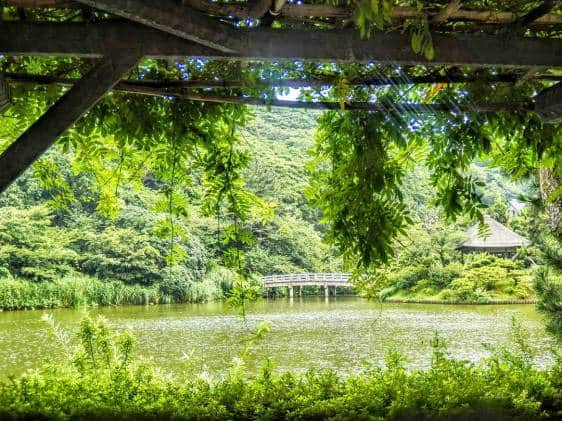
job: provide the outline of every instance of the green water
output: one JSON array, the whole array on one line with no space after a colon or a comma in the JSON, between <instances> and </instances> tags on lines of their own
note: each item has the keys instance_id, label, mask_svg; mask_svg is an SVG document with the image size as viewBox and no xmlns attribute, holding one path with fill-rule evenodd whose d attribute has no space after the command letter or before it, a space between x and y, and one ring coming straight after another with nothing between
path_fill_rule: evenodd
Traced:
<instances>
[{"instance_id":1,"label":"green water","mask_svg":"<svg viewBox=\"0 0 562 421\"><path fill-rule=\"evenodd\" d=\"M364 362L380 364L388 350L400 350L408 359L410 367L427 367L431 353L429 342L436 332L447 341L451 357L475 361L489 354L482 343L496 345L507 344L512 317L517 318L529 333L529 340L537 352L537 363L543 367L551 362L549 337L545 334L542 319L532 305L486 306L462 306L403 304L379 304L356 297L331 298L329 302L319 297L291 301L282 299L258 302L254 305L248 319L249 329L264 321L270 322L271 331L259 346L249 350L250 371L270 357L277 370L302 371L309 367L332 368L344 374L359 370ZM137 336L139 353L166 370L180 371L190 368L220 376L242 349L241 345L246 329L241 319L220 303L209 304L142 306L90 309L90 314L102 314L118 329L128 328ZM41 318L44 311L0 312L0 358L1 376L18 373L62 357L61 346L50 334ZM71 331L76 328L84 310L62 310L48 311L65 330Z\"/></svg>"}]
</instances>

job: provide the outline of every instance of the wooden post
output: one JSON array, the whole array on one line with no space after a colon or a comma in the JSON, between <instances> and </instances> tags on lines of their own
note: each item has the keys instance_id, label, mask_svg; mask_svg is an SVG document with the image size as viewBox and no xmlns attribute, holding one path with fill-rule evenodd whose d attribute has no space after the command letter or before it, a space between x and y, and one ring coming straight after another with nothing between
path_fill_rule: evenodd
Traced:
<instances>
[{"instance_id":1,"label":"wooden post","mask_svg":"<svg viewBox=\"0 0 562 421\"><path fill-rule=\"evenodd\" d=\"M326 299L330 298L329 297L329 286L326 284L325 283L324 290Z\"/></svg>"},{"instance_id":2,"label":"wooden post","mask_svg":"<svg viewBox=\"0 0 562 421\"><path fill-rule=\"evenodd\" d=\"M289 298L292 299L293 299L294 295L294 290L293 286L289 286L288 288L289 292Z\"/></svg>"},{"instance_id":3,"label":"wooden post","mask_svg":"<svg viewBox=\"0 0 562 421\"><path fill-rule=\"evenodd\" d=\"M60 135L64 132L101 99L103 95L119 82L122 77L134 66L141 57L140 52L120 51L114 51L102 59L79 81L54 104L15 141L6 149L0 157L0 193L2 192L46 151L50 148Z\"/></svg>"}]
</instances>

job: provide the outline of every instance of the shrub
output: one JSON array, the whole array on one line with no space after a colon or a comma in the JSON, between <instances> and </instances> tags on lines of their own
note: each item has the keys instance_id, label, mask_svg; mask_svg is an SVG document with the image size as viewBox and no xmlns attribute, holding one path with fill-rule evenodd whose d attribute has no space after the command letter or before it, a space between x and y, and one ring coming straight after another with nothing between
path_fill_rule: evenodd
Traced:
<instances>
[{"instance_id":1,"label":"shrub","mask_svg":"<svg viewBox=\"0 0 562 421\"><path fill-rule=\"evenodd\" d=\"M440 289L445 288L455 279L461 276L463 272L463 266L459 263L455 262L447 265L443 267L436 265L432 267L428 274L428 280L429 284L435 287Z\"/></svg>"},{"instance_id":2,"label":"shrub","mask_svg":"<svg viewBox=\"0 0 562 421\"><path fill-rule=\"evenodd\" d=\"M414 265L401 269L397 274L392 276L396 286L400 289L409 289L413 287L418 281L422 279L426 279L429 273L428 267L420 265Z\"/></svg>"},{"instance_id":3,"label":"shrub","mask_svg":"<svg viewBox=\"0 0 562 421\"><path fill-rule=\"evenodd\" d=\"M159 287L162 294L169 297L171 302L183 303L188 302L204 302L223 298L222 284L223 280L220 276L207 276L200 280L194 280L192 277L192 271L184 266L175 266L168 270L159 284Z\"/></svg>"},{"instance_id":4,"label":"shrub","mask_svg":"<svg viewBox=\"0 0 562 421\"><path fill-rule=\"evenodd\" d=\"M498 258L493 255L485 253L481 253L477 254L473 254L469 255L469 260L466 265L466 269L480 268L478 267L490 266L496 263L497 259Z\"/></svg>"},{"instance_id":5,"label":"shrub","mask_svg":"<svg viewBox=\"0 0 562 421\"><path fill-rule=\"evenodd\" d=\"M495 290L497 284L507 279L511 279L507 270L503 268L491 266L489 267L477 267L470 270L466 270L461 278L458 278L468 282L472 282L476 288L481 288L487 291Z\"/></svg>"}]
</instances>

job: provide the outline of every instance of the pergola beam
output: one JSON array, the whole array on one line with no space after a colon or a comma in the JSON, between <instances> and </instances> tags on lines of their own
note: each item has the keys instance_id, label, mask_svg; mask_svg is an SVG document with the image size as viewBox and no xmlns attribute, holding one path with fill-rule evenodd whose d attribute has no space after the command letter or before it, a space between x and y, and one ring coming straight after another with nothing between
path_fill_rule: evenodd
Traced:
<instances>
[{"instance_id":1,"label":"pergola beam","mask_svg":"<svg viewBox=\"0 0 562 421\"><path fill-rule=\"evenodd\" d=\"M114 86L113 90L126 93L154 96L172 97L195 101L263 106L272 106L321 110L340 109L340 103L329 101L306 101L275 99L265 99L257 97L244 96L222 95L208 92L204 93L190 91L185 89L201 88L242 87L244 82L238 81L208 81L186 80L168 81L146 80L123 80ZM352 110L391 111L397 112L397 110L412 114L438 112L500 112L504 111L515 112L532 111L534 108L532 103L503 103L469 104L438 103L434 104L402 103L350 102L345 104L345 109ZM23 83L46 84L55 83L63 85L70 85L78 80L56 77L7 73L7 80ZM305 81L292 81L296 83L308 83ZM513 83L517 80L513 75ZM288 81L278 81L283 83Z\"/></svg>"},{"instance_id":2,"label":"pergola beam","mask_svg":"<svg viewBox=\"0 0 562 421\"><path fill-rule=\"evenodd\" d=\"M502 11L466 10L454 6L454 0L447 7L436 14L429 14L431 20L435 19L440 20L444 17L448 20L477 22L493 24L507 24L512 23L520 17L515 12ZM350 7L321 4L299 4L291 3L285 5L281 11L279 18L319 18L350 19L354 10ZM184 4L199 11L225 17L229 16L244 19L248 17L248 8L246 4L233 2L212 2L204 0L183 0ZM394 19L409 19L421 16L424 12L412 7L396 6L392 8L391 15ZM562 25L562 16L554 14L544 14L528 24L535 26Z\"/></svg>"},{"instance_id":3,"label":"pergola beam","mask_svg":"<svg viewBox=\"0 0 562 421\"><path fill-rule=\"evenodd\" d=\"M7 55L40 56L68 56L86 58L100 58L111 52L114 48L124 52L141 50L142 55L155 58L180 57L197 56L195 57L226 58L231 55L177 37L163 32L134 23L113 21L93 24L78 23L20 22L11 22L5 21L0 24L0 53Z\"/></svg>"},{"instance_id":4,"label":"pergola beam","mask_svg":"<svg viewBox=\"0 0 562 421\"><path fill-rule=\"evenodd\" d=\"M132 68L140 58L140 54L125 53L116 51L100 60L93 68L53 105L14 142L0 155L0 194L54 143L60 135L64 132L84 114Z\"/></svg>"},{"instance_id":5,"label":"pergola beam","mask_svg":"<svg viewBox=\"0 0 562 421\"><path fill-rule=\"evenodd\" d=\"M322 31L259 29L249 31L236 31L247 36L244 48L235 54L228 54L207 48L156 30L127 22L108 22L90 25L75 23L56 24L52 23L40 23L3 22L0 28L0 53L7 55L69 55L77 57L97 57L102 55L110 48L117 46L125 50L141 48L143 55L153 57L185 57L234 58L244 60L297 60L321 62L374 62L396 64L455 65L467 65L477 67L502 67L547 69L562 67L562 39L515 37L506 39L489 36L449 36L434 34L433 39L436 55L435 60L430 61L413 52L408 35L395 33L375 33L368 39L361 39L356 30Z\"/></svg>"},{"instance_id":6,"label":"pergola beam","mask_svg":"<svg viewBox=\"0 0 562 421\"><path fill-rule=\"evenodd\" d=\"M233 53L241 49L243 39L240 32L227 25L218 22L207 16L189 8L180 6L173 0L160 0L156 2L152 0L74 0L80 3L159 30L225 53Z\"/></svg>"},{"instance_id":7,"label":"pergola beam","mask_svg":"<svg viewBox=\"0 0 562 421\"><path fill-rule=\"evenodd\" d=\"M552 87L541 92L535 97L536 111L546 123L562 123L562 83L558 83Z\"/></svg>"},{"instance_id":8,"label":"pergola beam","mask_svg":"<svg viewBox=\"0 0 562 421\"><path fill-rule=\"evenodd\" d=\"M534 71L523 77L516 73L503 73L487 75L470 74L466 75L456 73L434 74L419 76L411 76L406 74L399 76L393 76L361 77L349 80L347 84L351 86L384 86L434 84L454 84L477 83L483 82L491 84L498 83L519 83L523 80L531 80L562 81L562 75L550 75L538 74ZM248 87L248 82L234 79L224 80L210 80L198 79L176 80L127 79L119 82L115 87L124 89L129 86L141 86L163 89L227 89ZM337 84L339 80L335 77L326 77L315 79L283 79L275 80L259 79L252 82L251 87L287 87L291 88L324 87ZM6 80L16 83L44 85L53 84L69 86L75 83L80 79L46 75L23 73L5 73Z\"/></svg>"},{"instance_id":9,"label":"pergola beam","mask_svg":"<svg viewBox=\"0 0 562 421\"><path fill-rule=\"evenodd\" d=\"M325 18L348 19L353 15L350 7L321 4L301 4L291 3L283 6L278 17L299 18ZM522 18L519 14L507 11L466 10L459 8L448 14L447 19L453 21L463 21L478 22L486 24L510 24ZM241 19L250 18L248 5L243 3L199 0L182 0L183 4L202 12L224 17L235 17ZM4 4L21 7L40 8L44 7L67 8L81 7L76 3L69 0L4 0ZM562 16L551 13L545 13L526 24L530 26L543 26L562 25ZM406 19L418 17L424 12L412 7L394 6L391 12L391 16L396 19ZM444 9L436 14L429 13L430 20L446 11ZM553 10L560 6L560 1L554 3Z\"/></svg>"},{"instance_id":10,"label":"pergola beam","mask_svg":"<svg viewBox=\"0 0 562 421\"><path fill-rule=\"evenodd\" d=\"M467 112L471 113L494 112L532 112L534 108L532 103L496 103L476 104L432 103L428 104L414 103L378 102L366 102L346 102L344 109L349 110L360 110L384 112L391 112L397 114L411 115L418 114L429 114L439 112ZM342 110L340 102L286 100L273 98L267 99L256 97L234 96L164 90L148 87L130 86L123 89L124 92L143 95L172 97L194 101L260 106L270 106L318 110Z\"/></svg>"}]
</instances>

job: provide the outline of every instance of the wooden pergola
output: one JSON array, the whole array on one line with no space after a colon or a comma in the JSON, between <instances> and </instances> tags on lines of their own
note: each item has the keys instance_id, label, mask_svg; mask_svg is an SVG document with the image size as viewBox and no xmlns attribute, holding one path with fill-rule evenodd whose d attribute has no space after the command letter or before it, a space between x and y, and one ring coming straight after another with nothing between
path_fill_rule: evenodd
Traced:
<instances>
[{"instance_id":1,"label":"wooden pergola","mask_svg":"<svg viewBox=\"0 0 562 421\"><path fill-rule=\"evenodd\" d=\"M523 102L468 104L405 104L409 112L460 111L478 112L513 111L537 112L546 122L562 122L562 41L560 37L562 26L561 2L552 0L536 1L523 11L472 8L469 0L432 1L422 10L413 7L395 6L392 10L392 23L384 31L374 32L368 38L361 38L358 30L350 25L351 7L276 0L254 0L230 2L196 0L3 0L3 7L17 8L17 17L0 22L0 55L65 56L91 59L96 62L80 80L57 75L10 73L3 75L10 83L59 84L72 87L0 155L0 193L4 190L107 92L113 89L138 94L185 98L190 100L255 104L263 104L263 98L212 92L201 93L198 88L244 88L243 80L153 80L125 77L142 57L169 59L195 57L233 61L288 61L350 63L370 63L376 66L400 66L402 75L365 77L349 81L351 85L377 86L399 84L471 83L475 82L516 84L530 80L543 80L548 88ZM428 17L436 58L429 60L413 51L409 35L401 30L404 21L422 16ZM255 86L301 87L334 85L333 77L305 79L256 80ZM267 105L325 109L340 108L337 102L311 102L270 99ZM70 10L72 18L64 22L51 19L29 18L30 10ZM390 105L371 102L350 102L345 108L384 111Z\"/></svg>"}]
</instances>

